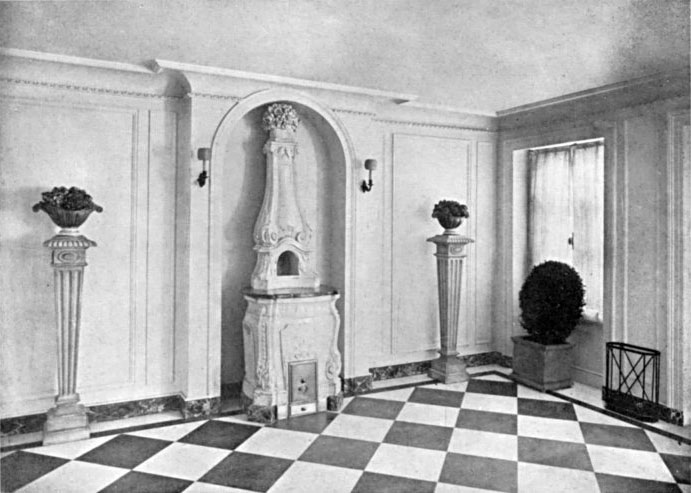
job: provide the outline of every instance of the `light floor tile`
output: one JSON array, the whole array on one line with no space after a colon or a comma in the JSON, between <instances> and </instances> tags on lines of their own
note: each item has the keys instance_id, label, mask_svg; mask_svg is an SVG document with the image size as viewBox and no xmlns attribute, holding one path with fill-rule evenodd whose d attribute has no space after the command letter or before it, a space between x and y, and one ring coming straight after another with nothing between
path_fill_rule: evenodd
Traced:
<instances>
[{"instance_id":1,"label":"light floor tile","mask_svg":"<svg viewBox=\"0 0 691 493\"><path fill-rule=\"evenodd\" d=\"M458 392L465 392L467 388L468 381L463 381L465 382L460 382L451 384L435 383L420 386L424 388L453 391Z\"/></svg>"},{"instance_id":2,"label":"light floor tile","mask_svg":"<svg viewBox=\"0 0 691 493\"><path fill-rule=\"evenodd\" d=\"M134 470L136 471L194 481L200 478L213 467L230 454L228 450L210 447L206 447L184 443L172 443L160 452L137 466Z\"/></svg>"},{"instance_id":3,"label":"light floor tile","mask_svg":"<svg viewBox=\"0 0 691 493\"><path fill-rule=\"evenodd\" d=\"M242 452L276 457L295 460L300 456L319 435L310 433L265 427L255 433L239 446L236 450Z\"/></svg>"},{"instance_id":4,"label":"light floor tile","mask_svg":"<svg viewBox=\"0 0 691 493\"><path fill-rule=\"evenodd\" d=\"M261 427L266 426L262 423L254 422L248 420L245 414L237 415L216 418L213 420L233 423L237 423L256 426Z\"/></svg>"},{"instance_id":5,"label":"light floor tile","mask_svg":"<svg viewBox=\"0 0 691 493\"><path fill-rule=\"evenodd\" d=\"M602 399L601 390L596 388L585 385L578 382L574 382L572 388L563 389L556 391L557 394L567 396L582 401L600 408L604 407Z\"/></svg>"},{"instance_id":6,"label":"light floor tile","mask_svg":"<svg viewBox=\"0 0 691 493\"><path fill-rule=\"evenodd\" d=\"M427 405L418 403L409 402L404 405L397 417L397 421L403 421L433 425L448 427L454 427L458 417L459 409L454 408L447 406Z\"/></svg>"},{"instance_id":7,"label":"light floor tile","mask_svg":"<svg viewBox=\"0 0 691 493\"><path fill-rule=\"evenodd\" d=\"M518 460L517 448L518 448L516 436L499 433L458 428L453 431L448 450L455 453L509 460Z\"/></svg>"},{"instance_id":8,"label":"light floor tile","mask_svg":"<svg viewBox=\"0 0 691 493\"><path fill-rule=\"evenodd\" d=\"M194 483L184 490L184 493L256 493L251 490L242 489L200 482L196 482L198 483Z\"/></svg>"},{"instance_id":9,"label":"light floor tile","mask_svg":"<svg viewBox=\"0 0 691 493\"><path fill-rule=\"evenodd\" d=\"M682 493L691 493L691 484L688 485L684 484L678 484L677 486L679 487Z\"/></svg>"},{"instance_id":10,"label":"light floor tile","mask_svg":"<svg viewBox=\"0 0 691 493\"><path fill-rule=\"evenodd\" d=\"M517 422L517 429L520 436L566 441L581 443L585 442L581 429L578 422L558 419L537 417L522 415L518 415Z\"/></svg>"},{"instance_id":11,"label":"light floor tile","mask_svg":"<svg viewBox=\"0 0 691 493\"><path fill-rule=\"evenodd\" d=\"M393 390L388 391L362 395L361 397L399 401L407 401L407 400L415 389L415 387L409 387L405 388Z\"/></svg>"},{"instance_id":12,"label":"light floor tile","mask_svg":"<svg viewBox=\"0 0 691 493\"><path fill-rule=\"evenodd\" d=\"M353 415L339 414L321 434L325 435L379 442L383 441L390 428L394 420L390 420Z\"/></svg>"},{"instance_id":13,"label":"light floor tile","mask_svg":"<svg viewBox=\"0 0 691 493\"><path fill-rule=\"evenodd\" d=\"M17 491L23 493L44 493L49 492L72 493L91 493L101 490L127 473L127 469L113 467L77 461L72 461L37 479Z\"/></svg>"},{"instance_id":14,"label":"light floor tile","mask_svg":"<svg viewBox=\"0 0 691 493\"><path fill-rule=\"evenodd\" d=\"M446 453L442 451L430 450L384 443L380 445L366 467L366 471L423 480L438 481L445 459Z\"/></svg>"},{"instance_id":15,"label":"light floor tile","mask_svg":"<svg viewBox=\"0 0 691 493\"><path fill-rule=\"evenodd\" d=\"M541 392L522 385L517 385L517 396L520 398L527 398L531 399L553 401L564 402L564 400L560 398L545 392Z\"/></svg>"},{"instance_id":16,"label":"light floor tile","mask_svg":"<svg viewBox=\"0 0 691 493\"><path fill-rule=\"evenodd\" d=\"M595 472L668 482L675 482L673 477L659 455L657 453L596 445L587 445L592 464Z\"/></svg>"},{"instance_id":17,"label":"light floor tile","mask_svg":"<svg viewBox=\"0 0 691 493\"><path fill-rule=\"evenodd\" d=\"M269 490L269 493L302 493L312 491L321 491L333 493L350 493L362 474L362 471L358 470L308 462L297 461L278 480Z\"/></svg>"},{"instance_id":18,"label":"light floor tile","mask_svg":"<svg viewBox=\"0 0 691 493\"><path fill-rule=\"evenodd\" d=\"M486 375L474 377L472 378L479 380L497 381L506 383L510 383L512 381L504 377L497 375L489 374L491 375Z\"/></svg>"},{"instance_id":19,"label":"light floor tile","mask_svg":"<svg viewBox=\"0 0 691 493\"><path fill-rule=\"evenodd\" d=\"M435 493L499 493L498 490L493 490L463 486L446 483L438 483L436 486Z\"/></svg>"},{"instance_id":20,"label":"light floor tile","mask_svg":"<svg viewBox=\"0 0 691 493\"><path fill-rule=\"evenodd\" d=\"M111 435L109 436L101 437L58 444L28 449L25 451L33 453L68 459L74 459L99 446L115 437L115 435Z\"/></svg>"},{"instance_id":21,"label":"light floor tile","mask_svg":"<svg viewBox=\"0 0 691 493\"><path fill-rule=\"evenodd\" d=\"M597 480L594 472L586 471L519 462L518 467L518 490L533 493L590 493L599 491Z\"/></svg>"},{"instance_id":22,"label":"light floor tile","mask_svg":"<svg viewBox=\"0 0 691 493\"><path fill-rule=\"evenodd\" d=\"M645 431L645 432L655 447L658 452L679 455L685 455L689 456L691 461L691 445L680 442L651 431Z\"/></svg>"},{"instance_id":23,"label":"light floor tile","mask_svg":"<svg viewBox=\"0 0 691 493\"><path fill-rule=\"evenodd\" d=\"M466 393L463 398L461 408L512 414L517 414L517 399L513 397L501 396L487 394L473 393Z\"/></svg>"},{"instance_id":24,"label":"light floor tile","mask_svg":"<svg viewBox=\"0 0 691 493\"><path fill-rule=\"evenodd\" d=\"M176 441L190 433L202 425L207 421L197 421L175 425L153 428L131 432L126 434L147 438L171 441Z\"/></svg>"},{"instance_id":25,"label":"light floor tile","mask_svg":"<svg viewBox=\"0 0 691 493\"><path fill-rule=\"evenodd\" d=\"M578 405L574 405L573 407L579 421L584 422L617 426L628 427L634 427L634 426L624 421L614 418L602 413Z\"/></svg>"},{"instance_id":26,"label":"light floor tile","mask_svg":"<svg viewBox=\"0 0 691 493\"><path fill-rule=\"evenodd\" d=\"M512 368L507 368L499 365L493 364L488 364L490 365L485 365L469 367L467 369L468 373L472 375L472 374L481 373L489 371L498 371L502 373L509 374L512 372Z\"/></svg>"}]
</instances>

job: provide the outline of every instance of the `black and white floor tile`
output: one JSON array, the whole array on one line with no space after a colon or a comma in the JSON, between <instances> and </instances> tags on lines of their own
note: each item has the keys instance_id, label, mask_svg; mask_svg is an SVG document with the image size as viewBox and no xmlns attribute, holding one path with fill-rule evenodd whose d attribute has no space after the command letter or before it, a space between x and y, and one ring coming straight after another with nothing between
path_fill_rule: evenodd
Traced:
<instances>
[{"instance_id":1,"label":"black and white floor tile","mask_svg":"<svg viewBox=\"0 0 691 493\"><path fill-rule=\"evenodd\" d=\"M30 448L3 454L0 464L2 492L184 492L188 493L291 492L532 492L691 492L691 441L674 439L561 398L522 387L498 373L475 377L468 382L453 385L429 384L380 391L345 400L341 413L320 413L281 421L269 427L253 424L231 416L120 433L67 444Z\"/></svg>"}]
</instances>

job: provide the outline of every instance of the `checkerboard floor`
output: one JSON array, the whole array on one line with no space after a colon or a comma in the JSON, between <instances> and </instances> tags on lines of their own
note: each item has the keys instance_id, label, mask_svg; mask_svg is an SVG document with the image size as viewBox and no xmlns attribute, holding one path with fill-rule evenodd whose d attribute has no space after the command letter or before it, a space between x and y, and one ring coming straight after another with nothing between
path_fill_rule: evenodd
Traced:
<instances>
[{"instance_id":1,"label":"checkerboard floor","mask_svg":"<svg viewBox=\"0 0 691 493\"><path fill-rule=\"evenodd\" d=\"M469 382L451 385L433 384L388 390L346 399L340 413L321 413L285 420L271 426L260 426L232 416L152 428L57 445L20 450L2 456L0 467L2 491L37 492L152 492L225 493L253 491L268 492L532 492L691 492L691 446L554 396L530 390L497 374L473 377Z\"/></svg>"}]
</instances>

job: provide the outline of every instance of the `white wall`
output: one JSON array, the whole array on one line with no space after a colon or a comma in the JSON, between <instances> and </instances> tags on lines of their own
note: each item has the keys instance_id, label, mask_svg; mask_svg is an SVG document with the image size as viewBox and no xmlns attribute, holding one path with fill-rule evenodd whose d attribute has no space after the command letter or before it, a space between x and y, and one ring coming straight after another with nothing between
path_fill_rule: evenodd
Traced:
<instances>
[{"instance_id":1,"label":"white wall","mask_svg":"<svg viewBox=\"0 0 691 493\"><path fill-rule=\"evenodd\" d=\"M682 209L674 178L681 175L681 159L673 161L669 152L675 145L668 123L670 115L689 111L688 93L681 97L657 100L644 88L632 86L606 96L610 100L589 96L506 115L501 120L501 188L499 194L501 221L500 250L502 254L502 273L499 279L503 292L496 338L499 350L511 354L511 336L522 333L518 320L517 294L526 271L517 265L522 257L520 246L518 210L507 206L515 202L516 176L522 175L513 168L514 151L521 149L594 137L605 137L605 292L604 324L583 324L571 338L576 344L576 379L597 387L603 383L604 342L621 341L661 350L661 402L681 410L681 386L689 380L682 378L681 342L683 327L677 314L683 300L678 278L683 263L673 252L679 252ZM651 100L645 104L634 103L640 89L639 101ZM675 81L660 82L660 88Z\"/></svg>"},{"instance_id":2,"label":"white wall","mask_svg":"<svg viewBox=\"0 0 691 493\"><path fill-rule=\"evenodd\" d=\"M30 207L41 199L41 193L57 186L76 186L86 189L105 212L92 215L80 231L99 245L87 251L82 313L81 352L77 387L86 403L101 403L175 393L179 387L175 365L177 320L175 315L176 153L178 114L168 99L128 96L114 91L95 94L81 86L58 85L61 75L54 65L46 65L43 70L56 69L54 84L29 85L20 78L0 86L0 210L2 238L0 242L2 341L0 348L0 414L4 416L42 412L51 406L56 392L56 336L50 251L41 245L57 231L45 213L33 214Z\"/></svg>"},{"instance_id":3,"label":"white wall","mask_svg":"<svg viewBox=\"0 0 691 493\"><path fill-rule=\"evenodd\" d=\"M436 358L437 311L434 248L425 240L442 229L430 216L434 202L447 197L467 202L472 214L463 231L477 240L469 249L465 278L467 302L461 352L470 353L491 350L495 216L495 135L491 118L400 104L405 95L284 79L251 78L226 71L163 63L157 73L140 66L13 52L3 58L1 169L0 213L3 221L0 261L3 272L2 297L2 417L42 412L51 407L55 389L55 351L52 275L47 251L40 244L54 233L48 218L28 212L43 191L60 184L85 187L106 210L91 217L82 230L99 245L88 251L78 386L84 404L91 405L178 394L188 400L219 396L221 383L239 381L243 373L240 322L245 307L238 294L255 262L250 236L263 194L264 157L259 151L265 137L256 128L261 109L270 101L291 101L302 115L298 177L301 204L316 233L317 262L323 282L340 288L341 338L345 378L366 375L371 367ZM195 150L212 146L209 183L202 189L194 181L202 168ZM362 165L367 157L379 160L372 193L362 193L359 183L368 176ZM414 272L414 282L402 277Z\"/></svg>"}]
</instances>

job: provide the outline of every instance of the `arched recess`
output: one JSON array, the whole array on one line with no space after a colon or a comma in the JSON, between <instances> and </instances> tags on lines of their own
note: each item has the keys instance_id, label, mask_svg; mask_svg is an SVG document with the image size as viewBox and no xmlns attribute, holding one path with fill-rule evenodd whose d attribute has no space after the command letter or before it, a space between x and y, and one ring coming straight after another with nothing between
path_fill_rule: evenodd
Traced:
<instances>
[{"instance_id":1,"label":"arched recess","mask_svg":"<svg viewBox=\"0 0 691 493\"><path fill-rule=\"evenodd\" d=\"M252 112L271 103L280 101L297 104L316 114L335 136L343 156L344 174L344 194L343 229L344 253L342 261L343 277L343 288L341 306L341 331L339 339L339 348L342 354L344 375L348 375L350 356L349 331L354 292L353 285L353 275L350 270L354 264L352 260L354 253L352 227L351 223L355 213L351 209L354 202L351 195L352 183L351 171L354 161L354 150L346 129L330 110L314 99L300 92L288 89L270 89L257 92L241 100L230 109L221 120L213 136L211 147L212 151L209 166L210 179L209 184L209 249L210 263L209 279L211 288L209 293L210 319L210 330L222 331L223 283L224 269L220 268L224 263L224 199L230 191L223 186L226 182L224 175L229 164L223 162L223 147L231 137L234 129ZM222 348L212 352L221 360ZM214 340L222 341L221 333ZM250 231L254 223L253 217Z\"/></svg>"}]
</instances>

